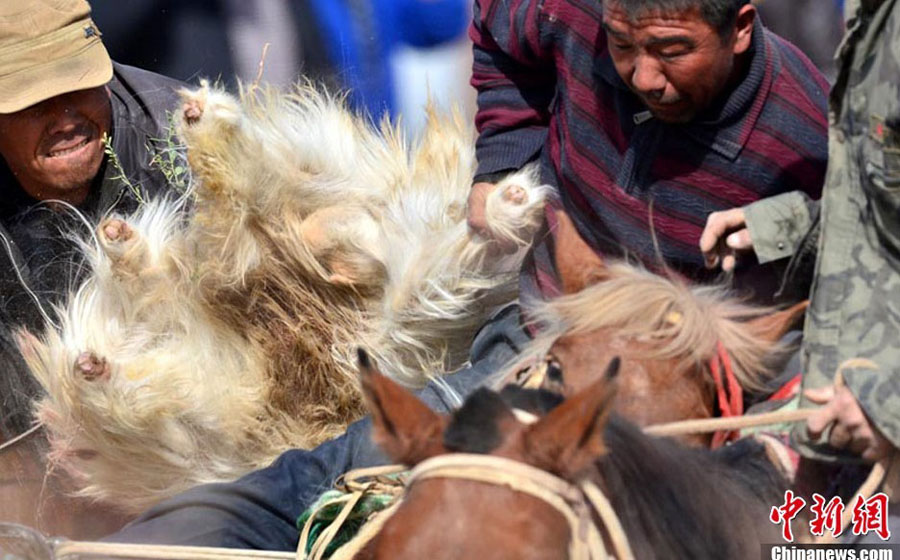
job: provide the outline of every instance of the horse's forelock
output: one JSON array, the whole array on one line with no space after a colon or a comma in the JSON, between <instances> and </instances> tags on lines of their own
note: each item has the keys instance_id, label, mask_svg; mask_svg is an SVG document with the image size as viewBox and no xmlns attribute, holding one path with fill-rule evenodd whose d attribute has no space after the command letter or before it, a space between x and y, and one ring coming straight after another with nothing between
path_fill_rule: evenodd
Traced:
<instances>
[{"instance_id":1,"label":"horse's forelock","mask_svg":"<svg viewBox=\"0 0 900 560\"><path fill-rule=\"evenodd\" d=\"M642 346L641 358L648 360L674 360L673 368L686 370L707 364L714 355L719 342L728 350L736 377L746 390L761 390L766 380L773 375L770 356L779 349L778 345L762 339L748 328L748 321L772 313L772 309L748 305L719 286L690 286L686 283L660 276L638 266L621 262L608 265L608 278L579 292L536 304L528 311L538 324L549 326L533 345L548 348L547 337L555 338L568 334L582 334L602 330L612 330L620 337L653 343Z\"/></svg>"},{"instance_id":2,"label":"horse's forelock","mask_svg":"<svg viewBox=\"0 0 900 560\"><path fill-rule=\"evenodd\" d=\"M503 442L504 438L500 424L501 417L510 415L511 411L502 398L495 392L482 388L470 395L462 406L454 413L450 423L444 433L444 446L452 452L469 453L489 453L495 449Z\"/></svg>"}]
</instances>

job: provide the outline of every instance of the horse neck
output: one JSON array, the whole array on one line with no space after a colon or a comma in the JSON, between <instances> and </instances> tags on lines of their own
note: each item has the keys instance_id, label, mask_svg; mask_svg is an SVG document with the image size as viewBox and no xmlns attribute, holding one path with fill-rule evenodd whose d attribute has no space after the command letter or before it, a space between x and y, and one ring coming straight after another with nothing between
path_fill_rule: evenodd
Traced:
<instances>
[{"instance_id":1,"label":"horse neck","mask_svg":"<svg viewBox=\"0 0 900 560\"><path fill-rule=\"evenodd\" d=\"M743 455L732 464L718 455L706 451L683 448L672 441L652 438L626 422L613 417L604 432L608 453L595 464L589 476L604 490L618 515L638 558L654 558L759 557L760 533L769 531L772 526L767 521L767 511L782 495L784 483L760 450L753 446L728 452Z\"/></svg>"}]
</instances>

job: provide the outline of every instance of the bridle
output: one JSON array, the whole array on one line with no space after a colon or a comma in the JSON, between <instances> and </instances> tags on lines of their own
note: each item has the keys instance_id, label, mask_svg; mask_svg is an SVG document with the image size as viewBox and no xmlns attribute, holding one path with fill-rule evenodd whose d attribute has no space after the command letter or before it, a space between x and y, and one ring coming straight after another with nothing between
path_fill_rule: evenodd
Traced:
<instances>
[{"instance_id":1,"label":"bridle","mask_svg":"<svg viewBox=\"0 0 900 560\"><path fill-rule=\"evenodd\" d=\"M44 425L40 423L37 423L24 432L5 441L0 441L0 455L16 446L18 444L32 436L41 430Z\"/></svg>"},{"instance_id":2,"label":"bridle","mask_svg":"<svg viewBox=\"0 0 900 560\"><path fill-rule=\"evenodd\" d=\"M435 478L462 479L500 486L538 498L558 511L565 519L570 529L569 558L575 560L599 560L613 558L620 560L633 560L634 557L619 520L607 499L596 485L589 481L580 482L577 486L547 472L514 460L495 456L457 453L437 456L421 462L411 471L406 483L407 491L417 481ZM597 514L616 555L611 557L606 549L600 529L594 522L593 513Z\"/></svg>"},{"instance_id":3,"label":"bridle","mask_svg":"<svg viewBox=\"0 0 900 560\"><path fill-rule=\"evenodd\" d=\"M743 415L743 391L735 373L730 354L721 342L717 340L714 354L709 358L708 365L709 372L713 379L716 393L716 404L721 418L739 417ZM522 365L518 369L513 383L527 389L539 389L547 383L549 365L551 358L548 354L541 358L530 360ZM714 433L710 445L710 449L716 449L728 442L738 439L740 433L736 430L729 431L721 430Z\"/></svg>"}]
</instances>

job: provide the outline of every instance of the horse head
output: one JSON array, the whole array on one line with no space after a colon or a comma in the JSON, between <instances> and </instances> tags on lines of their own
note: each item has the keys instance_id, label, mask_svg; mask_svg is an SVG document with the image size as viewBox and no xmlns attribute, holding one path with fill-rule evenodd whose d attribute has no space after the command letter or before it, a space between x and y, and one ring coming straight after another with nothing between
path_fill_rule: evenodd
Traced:
<instances>
[{"instance_id":1,"label":"horse head","mask_svg":"<svg viewBox=\"0 0 900 560\"><path fill-rule=\"evenodd\" d=\"M567 557L573 534L567 518L544 500L527 491L512 491L519 471L540 471L548 481L544 486L558 485L567 488L587 466L604 454L605 448L600 435L607 420L612 398L616 391L617 360L609 368L606 375L532 424L520 422L515 411L496 393L483 389L474 393L458 411L448 418L432 411L410 393L375 370L363 355L361 361L362 388L373 419L373 438L394 461L414 467L413 482L402 504L356 558L495 558L546 559ZM453 463L460 457L477 460L482 454L499 460L501 465L513 465L512 470L500 472L512 482L494 484L471 477L433 475L433 471L447 469L447 464L434 465L437 460ZM468 469L465 459L459 469ZM414 474L423 467L429 471Z\"/></svg>"},{"instance_id":2,"label":"horse head","mask_svg":"<svg viewBox=\"0 0 900 560\"><path fill-rule=\"evenodd\" d=\"M521 405L487 389L478 390L451 416L438 415L394 382L378 373L362 354L361 377L364 396L373 417L373 437L393 460L411 467L403 499L362 539L335 558L377 559L381 558L582 559L606 558L607 551L619 558L688 558L711 557L746 558L759 556L759 543L775 537L777 530L766 518L769 505L780 498L783 486L760 444L747 440L715 452L685 448L670 440L652 438L611 413L619 389L619 360L614 358L600 377L568 399L550 399L546 410L533 410L530 420L513 406Z\"/></svg>"},{"instance_id":3,"label":"horse head","mask_svg":"<svg viewBox=\"0 0 900 560\"><path fill-rule=\"evenodd\" d=\"M766 381L775 373L786 352L779 341L804 313L807 301L782 310L749 306L717 287L691 286L673 273L665 276L622 262L603 259L581 238L570 218L563 212L557 212L555 261L564 295L552 301L538 304L529 312L542 326L542 333L520 361L505 375L504 383L517 380L527 386L556 390L567 397L588 386L614 356L622 356L622 370L616 410L640 426L686 419L711 417L717 414L740 413L743 392L762 392ZM692 443L708 445L711 435L701 435L684 438ZM731 403L719 402L719 386L730 393ZM722 380L717 387L712 370L718 369ZM728 383L729 374L733 374L731 388Z\"/></svg>"}]
</instances>

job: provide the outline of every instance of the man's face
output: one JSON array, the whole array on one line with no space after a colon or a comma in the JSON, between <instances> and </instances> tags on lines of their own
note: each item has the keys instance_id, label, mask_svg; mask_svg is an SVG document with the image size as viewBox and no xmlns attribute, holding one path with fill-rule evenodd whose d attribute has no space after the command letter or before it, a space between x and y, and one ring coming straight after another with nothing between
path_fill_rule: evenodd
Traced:
<instances>
[{"instance_id":1,"label":"man's face","mask_svg":"<svg viewBox=\"0 0 900 560\"><path fill-rule=\"evenodd\" d=\"M104 86L68 93L47 100L15 113L0 115L0 153L25 191L38 200L59 199L78 205L85 199L102 162L104 151L101 139L111 128L111 108L108 89Z\"/></svg>"},{"instance_id":2,"label":"man's face","mask_svg":"<svg viewBox=\"0 0 900 560\"><path fill-rule=\"evenodd\" d=\"M634 93L638 95L652 113L661 121L679 123L690 121L700 112L711 105L729 84L735 65L735 55L744 52L749 47L753 16L749 17L750 29L741 28L748 18L742 14L734 31L723 39L717 30L705 21L697 7L681 12L663 12L650 9L636 17L629 17L616 0L604 0L603 24L608 36L609 51L617 72Z\"/></svg>"}]
</instances>

